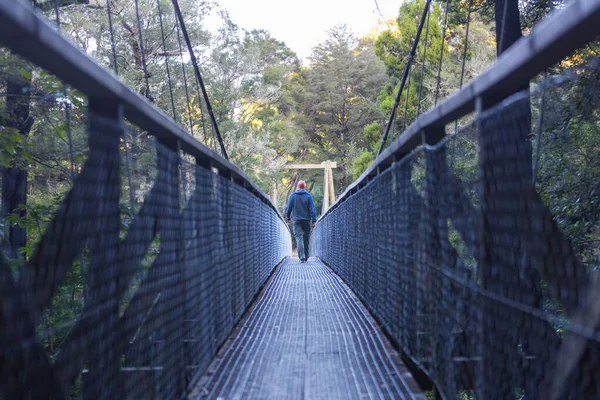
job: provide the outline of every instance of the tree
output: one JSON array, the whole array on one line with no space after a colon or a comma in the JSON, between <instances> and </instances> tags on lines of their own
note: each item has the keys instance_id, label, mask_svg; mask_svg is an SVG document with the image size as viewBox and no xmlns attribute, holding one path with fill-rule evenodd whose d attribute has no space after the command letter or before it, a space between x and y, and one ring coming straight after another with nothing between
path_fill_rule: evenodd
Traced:
<instances>
[{"instance_id":1,"label":"tree","mask_svg":"<svg viewBox=\"0 0 600 400\"><path fill-rule=\"evenodd\" d=\"M29 63L6 55L7 59L12 58L13 69L4 76L4 85L6 92L6 99L2 116L3 135L13 138L12 153L0 168L2 176L2 189L0 215L0 221L4 228L4 236L2 242L2 248L9 258L16 259L23 257L22 249L26 246L27 240L26 229L18 223L8 223L8 216L13 213L22 219L26 217L28 166L23 157L23 144L29 133L35 121L30 114L33 66ZM88 0L68 0L40 2L33 0L32 5L44 11L62 7L73 4L87 4Z\"/></svg>"},{"instance_id":2,"label":"tree","mask_svg":"<svg viewBox=\"0 0 600 400\"><path fill-rule=\"evenodd\" d=\"M337 26L330 31L327 40L314 48L310 67L306 72L306 84L302 107L302 112L311 119L305 129L309 137L310 142L314 144L320 154L316 154L317 161L328 159L334 159L339 162L340 173L336 173L338 186L345 187L350 183L353 175L352 163L358 152L357 146L363 142L362 132L365 125L383 118L376 101L377 94L387 79L383 64L375 57L372 40L366 39L358 41L350 30L345 26Z\"/></svg>"},{"instance_id":3,"label":"tree","mask_svg":"<svg viewBox=\"0 0 600 400\"><path fill-rule=\"evenodd\" d=\"M17 60L12 60L17 68L6 75L5 80L6 100L4 106L2 134L6 152L12 150L12 154L5 154L2 170L2 205L0 213L0 219L5 226L3 249L9 258L16 259L22 256L21 250L26 244L26 229L16 223L8 223L8 214L15 213L21 218L26 217L27 187L27 178L28 172L27 165L23 157L23 150L22 145L24 138L28 136L34 121L30 114L31 70L29 63Z\"/></svg>"},{"instance_id":4,"label":"tree","mask_svg":"<svg viewBox=\"0 0 600 400\"><path fill-rule=\"evenodd\" d=\"M286 163L288 154L295 152L298 142L293 117L294 109L290 99L286 94L294 75L299 71L300 63L296 55L282 42L272 37L268 32L261 30L244 31L241 38L239 28L231 21L226 13L220 13L223 23L218 34L212 42L211 61L205 64L206 78L213 105L231 160L239 166L268 192L276 182L282 165Z\"/></svg>"}]
</instances>

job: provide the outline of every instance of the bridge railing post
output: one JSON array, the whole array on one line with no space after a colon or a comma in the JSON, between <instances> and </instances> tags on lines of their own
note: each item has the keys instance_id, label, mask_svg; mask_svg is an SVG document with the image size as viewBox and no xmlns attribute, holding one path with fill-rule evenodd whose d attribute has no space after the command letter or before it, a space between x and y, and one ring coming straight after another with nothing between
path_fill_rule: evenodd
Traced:
<instances>
[{"instance_id":1,"label":"bridge railing post","mask_svg":"<svg viewBox=\"0 0 600 400\"><path fill-rule=\"evenodd\" d=\"M81 182L85 184L97 185L98 204L96 210L90 210L90 215L98 215L96 221L77 221L82 224L94 224L95 235L91 236L89 244L89 259L87 309L93 310L93 315L88 322L90 329L85 340L89 349L87 359L89 372L84 387L83 398L111 399L116 397L121 387L120 362L120 350L119 297L117 293L117 283L122 271L121 255L119 249L120 217L120 189L119 150L120 140L124 132L124 119L122 105L109 99L91 97L89 101L89 134L90 158L98 169L97 182ZM89 204L90 199L78 198L71 201Z\"/></svg>"},{"instance_id":2,"label":"bridge railing post","mask_svg":"<svg viewBox=\"0 0 600 400\"><path fill-rule=\"evenodd\" d=\"M429 235L428 252L431 264L425 267L430 270L431 283L428 288L431 304L432 320L432 326L436 327L431 334L432 341L430 345L432 353L431 369L433 375L442 386L437 389L447 394L457 392L458 376L463 372L462 366L454 361L456 337L459 331L456 308L460 305L448 300L449 296L459 291L455 282L449 279L448 273L455 274L459 257L450 241L449 232L449 222L454 216L452 210L453 202L448 193L445 177L451 173L447 158L446 145L436 145L439 140L445 136L445 127L438 127L425 133L425 143L434 146L425 148L426 162L426 179L425 202L427 210L429 229ZM444 363L433 361L444 359Z\"/></svg>"},{"instance_id":3,"label":"bridge railing post","mask_svg":"<svg viewBox=\"0 0 600 400\"><path fill-rule=\"evenodd\" d=\"M207 293L209 285L206 273L208 262L205 258L207 242L204 237L205 229L202 222L207 219L202 212L203 207L207 207L209 200L208 196L209 190L205 183L207 170L210 170L210 161L203 164L201 160L197 160L192 166L194 173L194 188L184 212L182 224L185 224L185 279L186 283L185 304L186 308L184 326L185 353L187 358L188 380L193 380L198 368L202 368L201 355L201 349L206 347L210 337L212 337L207 329L210 325L205 313L208 308L204 302L208 297Z\"/></svg>"},{"instance_id":4,"label":"bridge railing post","mask_svg":"<svg viewBox=\"0 0 600 400\"><path fill-rule=\"evenodd\" d=\"M529 98L524 102L520 100L502 107L490 114L484 112L491 107L480 96L477 100L477 125L480 150L481 202L482 227L479 260L479 276L481 288L487 292L516 301L518 294L525 291L519 264L523 250L520 238L520 226L526 212L518 198L531 182L531 145L524 132L530 130ZM482 301L481 349L483 374L480 389L482 398L497 399L512 397L519 384L522 359L518 349L522 327L517 323L523 318L517 310L485 297ZM503 384L496 382L502 376Z\"/></svg>"},{"instance_id":5,"label":"bridge railing post","mask_svg":"<svg viewBox=\"0 0 600 400\"><path fill-rule=\"evenodd\" d=\"M392 172L397 200L397 204L394 208L394 225L397 232L394 236L397 242L393 245L398 248L399 254L397 265L399 270L395 273L399 275L400 314L398 324L399 331L398 336L403 347L407 349L414 348L416 341L414 335L414 331L410 326L415 326L416 310L415 298L411 292L415 287L415 254L414 247L418 240L412 240L410 236L417 231L416 226L420 217L420 211L414 195L415 190L411 180L412 160L407 159L397 162L392 168Z\"/></svg>"},{"instance_id":6,"label":"bridge railing post","mask_svg":"<svg viewBox=\"0 0 600 400\"><path fill-rule=\"evenodd\" d=\"M186 359L184 347L185 293L184 254L184 228L180 206L181 202L180 171L181 160L180 155L180 142L176 139L157 139L157 168L166 182L161 219L160 252L164 254L162 261L163 265L157 266L162 270L158 283L162 293L156 313L159 322L157 326L163 345L158 354L157 364L163 368L161 374L160 385L163 396L168 397L177 397L185 393Z\"/></svg>"}]
</instances>

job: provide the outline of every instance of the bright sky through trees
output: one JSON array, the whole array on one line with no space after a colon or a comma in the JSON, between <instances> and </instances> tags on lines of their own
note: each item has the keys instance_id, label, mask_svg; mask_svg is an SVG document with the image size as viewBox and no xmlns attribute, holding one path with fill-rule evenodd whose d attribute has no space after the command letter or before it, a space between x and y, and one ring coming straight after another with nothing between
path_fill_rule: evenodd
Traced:
<instances>
[{"instance_id":1,"label":"bright sky through trees","mask_svg":"<svg viewBox=\"0 0 600 400\"><path fill-rule=\"evenodd\" d=\"M303 0L299 1L283 0L217 0L220 5L229 12L232 21L245 30L256 29L264 29L270 31L274 37L285 42L305 63L313 47L327 38L326 31L337 24L346 24L358 37L366 35L372 27L376 26L382 15L387 20L396 19L402 0L377 0L381 14L377 9L375 0Z\"/></svg>"}]
</instances>

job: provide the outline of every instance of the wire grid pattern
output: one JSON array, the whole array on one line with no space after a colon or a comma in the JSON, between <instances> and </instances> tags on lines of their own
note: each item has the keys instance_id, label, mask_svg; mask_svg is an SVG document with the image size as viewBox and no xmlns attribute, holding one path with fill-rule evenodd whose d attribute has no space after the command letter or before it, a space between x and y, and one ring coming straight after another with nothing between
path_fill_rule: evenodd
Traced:
<instances>
[{"instance_id":1,"label":"wire grid pattern","mask_svg":"<svg viewBox=\"0 0 600 400\"><path fill-rule=\"evenodd\" d=\"M2 312L0 316L0 394L8 398L33 399L61 399L67 396L100 399L131 398L180 398L203 372L276 265L291 252L291 237L286 224L270 204L224 174L189 162L177 150L176 142L160 142L118 120L96 112L97 103L90 103L88 136L89 152L81 170L24 266L13 272L5 258L0 258ZM80 304L57 323L49 325L46 320L53 301L62 296L64 290L79 284L83 286L83 298L73 297L72 303ZM59 329L63 331L62 340L52 353L50 343ZM81 267L81 277L71 281L76 267Z\"/></svg>"},{"instance_id":2,"label":"wire grid pattern","mask_svg":"<svg viewBox=\"0 0 600 400\"><path fill-rule=\"evenodd\" d=\"M26 61L10 56L1 77L18 88L18 93L43 93L44 97L7 95L1 106L9 111L5 122L13 131L0 127L4 136L24 129L27 113L36 124L28 138L30 125L12 160L25 170L19 184L27 186L28 204L7 205L3 211L0 269L0 399L128 398L181 398L193 386L273 270L292 251L289 229L267 198L257 192L240 172L224 166L216 153L205 152L198 160L180 151L176 136L161 132L162 140L124 120L116 100L92 98L58 83L56 78ZM184 52L179 45L181 28L169 6L166 14L156 9L148 18L158 17L160 28L175 29L177 36L163 37L164 63L154 64L153 69L166 67L168 85L147 78L165 76L158 73L147 74L145 34L139 34L132 46L140 46L146 98L171 111L174 119L183 121L186 109L190 128L202 125L205 145L218 140L207 138L207 130L214 135L213 125L205 126L206 98L202 99L197 84L195 101L200 115L193 115L188 87L172 87L167 48L178 48L182 71L185 75ZM91 14L100 22L106 17L112 45L114 71L118 73L117 54L128 49L115 47L112 17L119 19L128 16L142 31L136 0L118 10L106 1L107 10L95 7ZM53 17L60 31L61 2L55 2ZM186 103L174 100L173 88L186 92ZM61 96L44 93L55 86L64 88ZM23 154L30 155L28 180ZM99 63L106 63L109 57L99 57ZM21 246L33 249L26 255ZM49 202L40 206L33 199Z\"/></svg>"},{"instance_id":3,"label":"wire grid pattern","mask_svg":"<svg viewBox=\"0 0 600 400\"><path fill-rule=\"evenodd\" d=\"M278 268L259 300L242 323L231 344L218 363L190 397L194 399L206 398L249 399L385 399L426 399L403 364L396 364L399 359L350 290L330 269L313 257L303 264L296 258L290 258Z\"/></svg>"},{"instance_id":4,"label":"wire grid pattern","mask_svg":"<svg viewBox=\"0 0 600 400\"><path fill-rule=\"evenodd\" d=\"M600 69L598 59L591 59L580 65L539 81L532 93L519 93L483 113L434 147L424 145L372 179L366 186L344 200L318 223L311 239L312 254L321 258L349 284L412 362L429 377L443 398L593 399L600 397L599 354L598 267L597 230L600 223L597 213L598 146L597 85Z\"/></svg>"}]
</instances>

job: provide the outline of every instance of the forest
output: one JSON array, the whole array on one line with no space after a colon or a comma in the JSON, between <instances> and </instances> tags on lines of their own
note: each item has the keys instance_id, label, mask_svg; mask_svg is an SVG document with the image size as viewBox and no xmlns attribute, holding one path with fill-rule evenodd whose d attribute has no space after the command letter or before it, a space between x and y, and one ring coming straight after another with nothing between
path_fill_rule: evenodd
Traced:
<instances>
[{"instance_id":1,"label":"forest","mask_svg":"<svg viewBox=\"0 0 600 400\"><path fill-rule=\"evenodd\" d=\"M184 0L181 5L216 118L231 160L270 195L276 186L280 205L299 178L307 180L320 209L322 198L322 178L319 172L300 171L296 173L284 167L289 163L316 163L330 159L339 163L334 175L336 194L344 190L371 162L391 107L418 22L425 1L413 1L402 4L397 21L382 21L368 36L359 38L346 26L332 26L325 42L316 44L307 65L303 65L292 49L266 31L242 31L215 2ZM104 1L92 0L87 4L67 4L60 8L61 30L77 45L106 68L113 69L111 43L114 39L119 75L123 80L175 118L201 141L216 149L215 138L205 134L208 123L203 118L196 92L185 93L187 86L192 87L193 72L185 46L181 57L172 6L169 1L139 1L143 43L141 47L135 22L136 10L132 1L110 1L115 38L109 36L106 9ZM423 72L420 67L424 52L421 44L415 61L407 96L399 107L404 113L395 127L396 134L434 104L434 100L448 96L495 60L493 14L488 4L472 5L468 49L464 53L465 27L469 2L452 2L446 28L442 16L444 2L434 2ZM46 181L47 194L62 192L68 183L69 159L52 146L65 140L64 103L68 104L73 121L72 140L76 149L84 142L78 122L85 98L75 91L68 90L65 97L59 81L4 52L2 74L5 81L16 82L15 91L30 84L29 115L34 122L27 134L2 139L8 155L14 146L25 149L20 155L34 161L29 168L32 191L37 180ZM209 31L203 26L209 18L221 20L217 32ZM51 21L55 19L54 7L39 6ZM157 3L160 7L166 45L162 43ZM442 78L438 85L436 75L442 57ZM170 64L170 79L165 81L165 60ZM416 90L422 73L424 92ZM4 155L5 163L15 162L12 157ZM465 58L464 77L460 72ZM53 118L61 121L51 126ZM174 93L171 103L169 89ZM417 108L417 96L422 99ZM9 103L3 108L15 107ZM445 44L442 49L442 32Z\"/></svg>"},{"instance_id":2,"label":"forest","mask_svg":"<svg viewBox=\"0 0 600 400\"><path fill-rule=\"evenodd\" d=\"M319 163L331 159L339 167L333 171L335 192L339 194L366 170L375 159L426 0L399 1L398 18L375 25L369 35L360 38L346 25L331 26L326 41L316 44L307 63L303 63L291 48L265 30L243 31L216 2L205 0L179 0L187 28L228 156L269 196L275 192L279 211L298 180L305 179L320 211L323 194L323 179L321 170L289 170L287 163ZM1 118L0 153L2 188L0 240L15 272L33 250L87 156L86 97L34 65L0 49ZM59 18L61 31L81 49L181 124L197 139L220 153L199 89L194 88L194 72L170 0L110 0L111 33L105 0L33 0L34 6L52 22ZM577 105L576 113L561 108L555 115L569 115L568 119L545 120L554 134L544 137L541 155L536 162L538 189L581 258L592 268L597 262L600 190L597 179L600 169L595 99L598 71L583 71L582 84L563 87L548 97L546 106ZM498 0L434 0L400 103L387 145L419 116L472 80L495 61L503 49L498 47ZM82 276L86 259L81 256L39 327L48 355L56 355L74 317L81 311L85 292ZM128 140L122 144L131 160L131 193L122 197L122 213L132 216L152 184L153 159L146 150L152 146L148 134L128 125ZM516 30L526 36L547 13L564 5L562 0L519 1ZM558 77L597 57L600 46L594 43L546 72ZM474 180L477 166L467 157L474 146L465 135L457 148L457 163L454 168ZM466 119L447 129L457 131L470 122ZM208 30L207 21L218 21L218 30ZM532 122L539 118L539 108L533 104Z\"/></svg>"}]
</instances>

